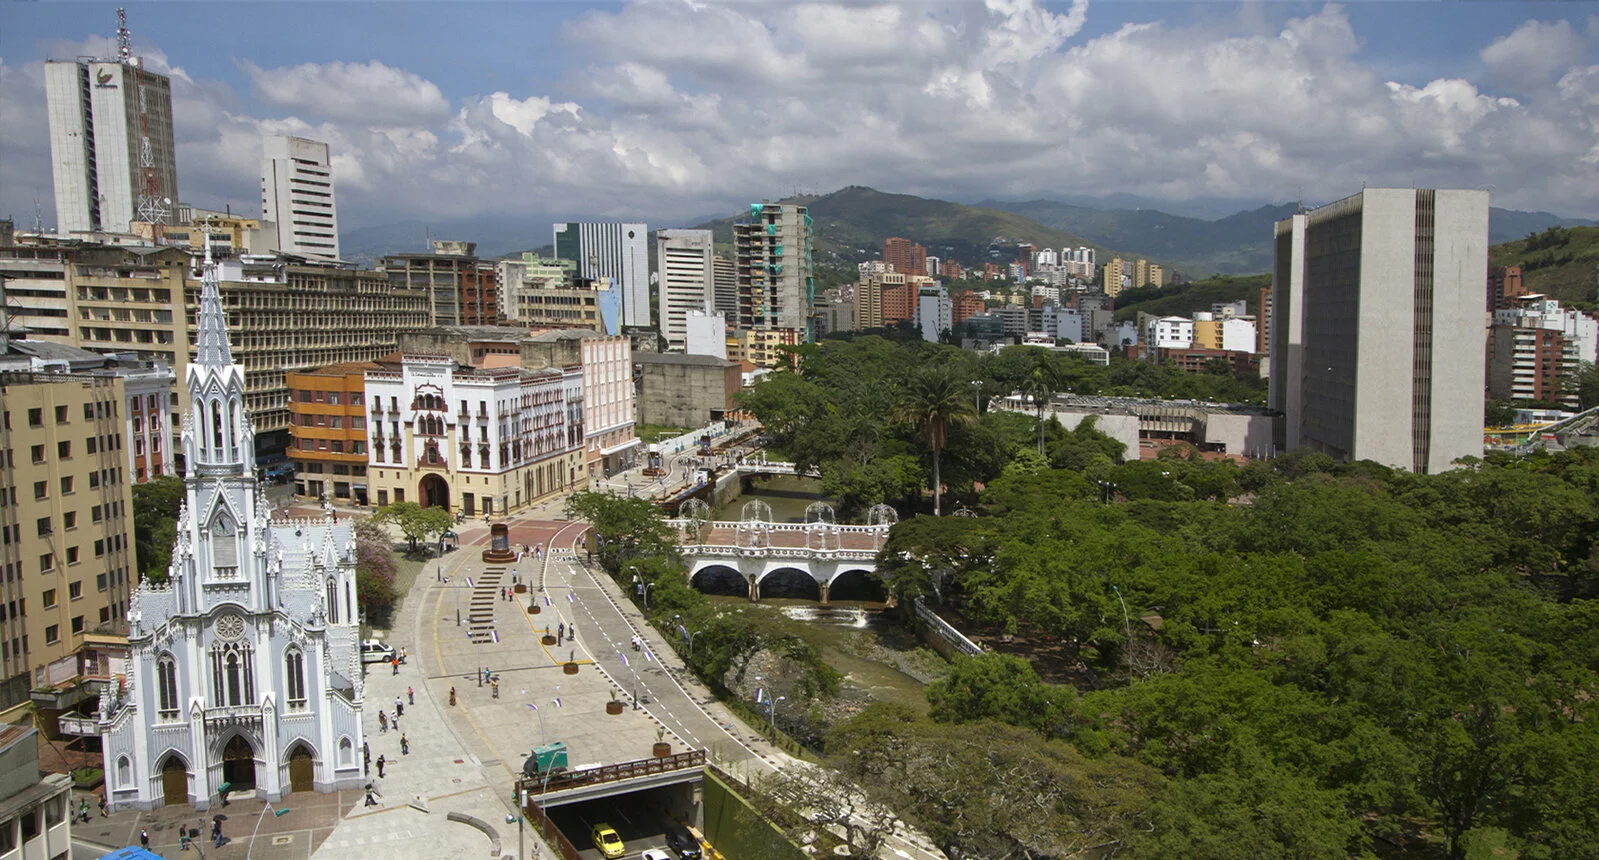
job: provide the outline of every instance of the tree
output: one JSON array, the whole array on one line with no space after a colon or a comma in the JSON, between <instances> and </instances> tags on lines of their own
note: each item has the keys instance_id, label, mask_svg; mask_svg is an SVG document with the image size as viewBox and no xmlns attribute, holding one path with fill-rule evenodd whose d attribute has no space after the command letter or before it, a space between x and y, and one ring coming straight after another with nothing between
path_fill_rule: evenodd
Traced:
<instances>
[{"instance_id":1,"label":"tree","mask_svg":"<svg viewBox=\"0 0 1599 860\"><path fill-rule=\"evenodd\" d=\"M166 476L132 486L134 536L138 571L144 579L159 583L167 580L175 534L176 521L186 497L186 489L183 479L175 476Z\"/></svg>"},{"instance_id":2,"label":"tree","mask_svg":"<svg viewBox=\"0 0 1599 860\"><path fill-rule=\"evenodd\" d=\"M1592 362L1583 361L1569 379L1568 386L1577 396L1580 408L1586 410L1599 406L1599 366Z\"/></svg>"},{"instance_id":3,"label":"tree","mask_svg":"<svg viewBox=\"0 0 1599 860\"><path fill-rule=\"evenodd\" d=\"M567 516L591 523L597 546L593 548L603 567L614 576L646 559L652 558L677 559L677 543L675 535L653 503L642 497L622 497L607 493L580 490L567 498Z\"/></svg>"},{"instance_id":4,"label":"tree","mask_svg":"<svg viewBox=\"0 0 1599 860\"><path fill-rule=\"evenodd\" d=\"M367 623L377 627L387 627L397 596L395 588L398 569L388 531L374 518L357 519L353 527L356 544L357 597Z\"/></svg>"},{"instance_id":5,"label":"tree","mask_svg":"<svg viewBox=\"0 0 1599 860\"><path fill-rule=\"evenodd\" d=\"M955 663L948 675L927 688L931 717L938 722L965 723L992 720L1037 730L1047 737L1063 736L1076 702L1076 692L1070 687L1049 685L1042 682L1030 663L1012 655L985 653Z\"/></svg>"},{"instance_id":6,"label":"tree","mask_svg":"<svg viewBox=\"0 0 1599 860\"><path fill-rule=\"evenodd\" d=\"M1508 404L1498 400L1488 400L1485 405L1484 425L1488 427L1505 427L1515 424L1516 410Z\"/></svg>"},{"instance_id":7,"label":"tree","mask_svg":"<svg viewBox=\"0 0 1599 860\"><path fill-rule=\"evenodd\" d=\"M452 519L448 510L440 506L423 507L416 502L394 502L378 510L371 519L378 523L394 523L408 540L409 551L415 552L419 541L425 542L450 530Z\"/></svg>"},{"instance_id":8,"label":"tree","mask_svg":"<svg viewBox=\"0 0 1599 860\"><path fill-rule=\"evenodd\" d=\"M967 398L966 385L946 367L932 366L912 374L900 399L892 409L893 419L911 424L918 433L925 434L932 451L933 471L934 515L939 517L941 487L940 460L949 424L971 420L972 404Z\"/></svg>"},{"instance_id":9,"label":"tree","mask_svg":"<svg viewBox=\"0 0 1599 860\"><path fill-rule=\"evenodd\" d=\"M1054 364L1053 355L1046 351L1040 350L1034 357L1032 364L1017 390L1031 401L1035 409L1037 417L1037 435L1038 453L1044 456L1044 415L1054 394L1061 388L1061 377Z\"/></svg>"}]
</instances>

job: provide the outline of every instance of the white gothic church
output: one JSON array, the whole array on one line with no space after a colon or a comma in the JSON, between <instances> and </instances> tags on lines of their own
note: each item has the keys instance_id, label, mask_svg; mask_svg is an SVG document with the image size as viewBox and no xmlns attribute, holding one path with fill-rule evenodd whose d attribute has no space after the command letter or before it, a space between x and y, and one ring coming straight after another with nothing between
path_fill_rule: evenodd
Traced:
<instances>
[{"instance_id":1,"label":"white gothic church","mask_svg":"<svg viewBox=\"0 0 1599 860\"><path fill-rule=\"evenodd\" d=\"M203 810L216 802L224 784L232 794L275 800L292 791L329 791L362 786L362 693L354 544L351 526L327 520L269 521L264 493L254 474L253 426L244 406L245 372L232 359L214 265L207 247L198 315L197 358L187 369L190 406L182 428L187 496L179 516L168 584L142 583L132 596L129 612L130 676L122 687L103 694L99 713L108 803L114 811L186 803Z\"/></svg>"}]
</instances>

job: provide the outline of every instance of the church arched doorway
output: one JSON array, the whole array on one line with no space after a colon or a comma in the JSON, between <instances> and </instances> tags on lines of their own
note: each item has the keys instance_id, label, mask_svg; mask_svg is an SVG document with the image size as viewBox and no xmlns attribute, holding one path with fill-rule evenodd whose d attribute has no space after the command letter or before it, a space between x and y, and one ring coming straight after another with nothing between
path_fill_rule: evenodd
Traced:
<instances>
[{"instance_id":1,"label":"church arched doorway","mask_svg":"<svg viewBox=\"0 0 1599 860\"><path fill-rule=\"evenodd\" d=\"M168 805L181 805L188 803L188 774L186 764L176 755L169 755L161 768L163 791L163 804Z\"/></svg>"},{"instance_id":2,"label":"church arched doorway","mask_svg":"<svg viewBox=\"0 0 1599 860\"><path fill-rule=\"evenodd\" d=\"M302 743L297 743L291 752L289 758L290 792L305 792L314 790L314 759L309 749Z\"/></svg>"},{"instance_id":3,"label":"church arched doorway","mask_svg":"<svg viewBox=\"0 0 1599 860\"><path fill-rule=\"evenodd\" d=\"M450 505L449 492L449 487L444 478L436 474L430 474L423 477L419 484L419 497L421 506L425 508L438 506L448 509Z\"/></svg>"},{"instance_id":4,"label":"church arched doorway","mask_svg":"<svg viewBox=\"0 0 1599 860\"><path fill-rule=\"evenodd\" d=\"M255 753L251 743L241 735L235 735L226 745L223 752L223 780L230 784L230 792L253 791L256 786Z\"/></svg>"}]
</instances>

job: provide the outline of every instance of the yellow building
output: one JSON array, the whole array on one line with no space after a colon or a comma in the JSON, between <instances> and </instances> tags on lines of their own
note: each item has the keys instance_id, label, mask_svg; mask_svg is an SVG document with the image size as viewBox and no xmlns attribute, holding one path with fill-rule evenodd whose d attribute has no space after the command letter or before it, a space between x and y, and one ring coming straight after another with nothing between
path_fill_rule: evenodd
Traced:
<instances>
[{"instance_id":1,"label":"yellow building","mask_svg":"<svg viewBox=\"0 0 1599 860\"><path fill-rule=\"evenodd\" d=\"M1222 332L1221 323L1215 319L1213 314L1205 312L1195 312L1193 316L1193 347L1198 348L1222 349Z\"/></svg>"},{"instance_id":2,"label":"yellow building","mask_svg":"<svg viewBox=\"0 0 1599 860\"><path fill-rule=\"evenodd\" d=\"M799 345L805 343L805 331L796 329L773 328L743 330L736 334L737 348L729 350L729 361L747 360L759 367L775 368L787 360L787 355L781 351L781 347ZM736 351L738 358L733 357Z\"/></svg>"},{"instance_id":3,"label":"yellow building","mask_svg":"<svg viewBox=\"0 0 1599 860\"><path fill-rule=\"evenodd\" d=\"M348 362L303 372L285 373L289 396L291 444L287 455L295 467L296 493L318 499L353 501L363 505L369 502L366 477L368 456L364 389L366 371L380 368L376 362Z\"/></svg>"},{"instance_id":4,"label":"yellow building","mask_svg":"<svg viewBox=\"0 0 1599 860\"><path fill-rule=\"evenodd\" d=\"M1129 267L1125 261L1118 257L1112 259L1103 266L1102 287L1106 295L1114 297L1121 292L1124 278L1130 274Z\"/></svg>"},{"instance_id":5,"label":"yellow building","mask_svg":"<svg viewBox=\"0 0 1599 860\"><path fill-rule=\"evenodd\" d=\"M124 633L129 594L138 581L132 532L132 480L127 463L125 380L113 374L0 372L0 399L4 405L0 449L6 468L0 470L0 523L5 533L0 552L0 676L27 679L22 689L33 688L61 707L71 706L84 670L86 636L93 632ZM9 698L0 702L0 719L8 718L20 703Z\"/></svg>"}]
</instances>

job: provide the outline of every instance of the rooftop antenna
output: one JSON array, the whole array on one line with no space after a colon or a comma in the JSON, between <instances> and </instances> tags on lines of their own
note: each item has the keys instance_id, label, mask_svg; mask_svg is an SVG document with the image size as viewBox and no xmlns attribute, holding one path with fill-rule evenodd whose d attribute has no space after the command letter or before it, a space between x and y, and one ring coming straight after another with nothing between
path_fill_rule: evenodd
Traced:
<instances>
[{"instance_id":1,"label":"rooftop antenna","mask_svg":"<svg viewBox=\"0 0 1599 860\"><path fill-rule=\"evenodd\" d=\"M132 64L131 35L127 25L125 8L117 8L116 12L118 24L117 31L117 61L125 64Z\"/></svg>"},{"instance_id":2,"label":"rooftop antenna","mask_svg":"<svg viewBox=\"0 0 1599 860\"><path fill-rule=\"evenodd\" d=\"M42 212L38 197L33 198L35 212L34 227L35 234L42 234Z\"/></svg>"}]
</instances>

